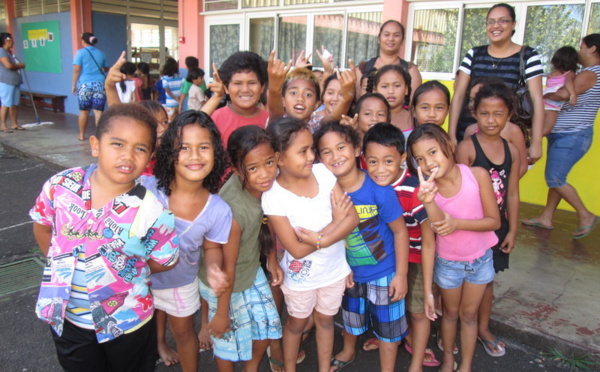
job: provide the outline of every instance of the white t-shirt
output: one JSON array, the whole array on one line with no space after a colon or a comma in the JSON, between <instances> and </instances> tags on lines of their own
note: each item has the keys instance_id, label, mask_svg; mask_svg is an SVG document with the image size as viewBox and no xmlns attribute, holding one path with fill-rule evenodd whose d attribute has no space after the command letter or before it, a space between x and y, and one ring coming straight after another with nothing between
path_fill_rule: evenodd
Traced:
<instances>
[{"instance_id":1,"label":"white t-shirt","mask_svg":"<svg viewBox=\"0 0 600 372\"><path fill-rule=\"evenodd\" d=\"M288 218L292 227L300 227L315 231L320 231L332 221L332 209L330 195L336 183L336 177L322 164L315 164L312 169L319 185L318 195L313 198L299 196L284 188L275 181L271 189L262 195L262 207L265 215L284 216ZM344 240L340 240L330 246L314 252L301 259L294 259L286 250L280 265L285 274L284 283L288 288L298 291L310 290L324 287L342 279L350 273L350 268L346 261Z\"/></svg>"},{"instance_id":2,"label":"white t-shirt","mask_svg":"<svg viewBox=\"0 0 600 372\"><path fill-rule=\"evenodd\" d=\"M119 98L122 103L128 103L132 102L132 98L136 88L135 86L135 82L131 80L126 80L124 81L125 85L125 90L124 92L121 88L121 84L119 83L116 84L118 94Z\"/></svg>"},{"instance_id":3,"label":"white t-shirt","mask_svg":"<svg viewBox=\"0 0 600 372\"><path fill-rule=\"evenodd\" d=\"M205 94L199 86L192 84L189 90L188 104L188 108L194 110L200 110L206 100Z\"/></svg>"}]
</instances>

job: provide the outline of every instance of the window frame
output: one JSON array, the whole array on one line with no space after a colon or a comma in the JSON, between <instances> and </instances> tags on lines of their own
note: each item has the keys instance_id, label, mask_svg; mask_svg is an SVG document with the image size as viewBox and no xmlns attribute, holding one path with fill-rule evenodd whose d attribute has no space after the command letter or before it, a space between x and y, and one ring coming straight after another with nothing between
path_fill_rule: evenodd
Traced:
<instances>
[{"instance_id":1,"label":"window frame","mask_svg":"<svg viewBox=\"0 0 600 372\"><path fill-rule=\"evenodd\" d=\"M314 52L314 36L315 16L326 15L344 15L344 21L342 44L342 56L336 58L336 64L342 68L347 68L346 45L347 47L348 18L349 14L365 12L383 12L383 0L375 0L357 1L352 3L336 2L332 2L325 4L319 4L291 6L287 6L283 9L278 7L244 8L233 10L203 12L199 14L204 16L204 23L205 39L209 41L204 45L204 65L208 67L211 63L210 48L210 25L223 25L238 24L240 28L240 39L239 50L249 50L250 44L250 20L257 18L274 18L275 29L273 49L276 49L279 36L279 21L280 17L297 16L307 16L307 29L305 51L313 52L313 58L318 58ZM353 61L357 64L361 61Z\"/></svg>"}]
</instances>

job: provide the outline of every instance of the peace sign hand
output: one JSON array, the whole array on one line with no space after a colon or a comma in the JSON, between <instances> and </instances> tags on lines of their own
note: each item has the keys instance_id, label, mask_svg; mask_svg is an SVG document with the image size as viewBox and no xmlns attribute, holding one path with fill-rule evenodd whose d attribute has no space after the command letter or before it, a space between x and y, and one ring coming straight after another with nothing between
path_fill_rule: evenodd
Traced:
<instances>
[{"instance_id":1,"label":"peace sign hand","mask_svg":"<svg viewBox=\"0 0 600 372\"><path fill-rule=\"evenodd\" d=\"M213 61L212 65L213 71L213 79L212 83L208 84L207 88L209 88L213 94L222 97L225 95L225 89L221 79L220 78L219 72L215 63Z\"/></svg>"},{"instance_id":2,"label":"peace sign hand","mask_svg":"<svg viewBox=\"0 0 600 372\"><path fill-rule=\"evenodd\" d=\"M439 169L440 168L436 168L431 174L426 181L425 180L420 166L417 169L420 186L418 192L417 196L419 200L422 204L427 204L433 202L438 189L434 181L435 178Z\"/></svg>"}]
</instances>

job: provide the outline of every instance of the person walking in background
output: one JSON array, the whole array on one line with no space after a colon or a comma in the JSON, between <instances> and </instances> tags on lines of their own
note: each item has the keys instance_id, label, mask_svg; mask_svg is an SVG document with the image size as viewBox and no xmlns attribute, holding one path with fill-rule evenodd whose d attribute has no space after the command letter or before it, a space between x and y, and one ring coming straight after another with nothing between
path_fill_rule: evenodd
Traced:
<instances>
[{"instance_id":1,"label":"person walking in background","mask_svg":"<svg viewBox=\"0 0 600 372\"><path fill-rule=\"evenodd\" d=\"M78 122L79 128L79 141L85 141L85 131L87 124L90 109L94 110L95 124L97 126L105 106L106 100L106 95L104 85L105 78L104 73L108 68L105 54L94 46L99 41L92 33L84 32L81 37L84 47L77 51L73 64L73 73L72 88L73 94L77 96L80 110Z\"/></svg>"},{"instance_id":2,"label":"person walking in background","mask_svg":"<svg viewBox=\"0 0 600 372\"><path fill-rule=\"evenodd\" d=\"M19 126L17 120L18 107L20 100L20 86L22 82L21 76L19 70L25 68L25 64L17 61L10 51L14 44L13 36L9 33L0 33L0 98L1 102L0 115L1 125L0 132L5 133L11 133L15 130L26 130ZM8 129L6 123L8 114L10 114L12 129Z\"/></svg>"}]
</instances>

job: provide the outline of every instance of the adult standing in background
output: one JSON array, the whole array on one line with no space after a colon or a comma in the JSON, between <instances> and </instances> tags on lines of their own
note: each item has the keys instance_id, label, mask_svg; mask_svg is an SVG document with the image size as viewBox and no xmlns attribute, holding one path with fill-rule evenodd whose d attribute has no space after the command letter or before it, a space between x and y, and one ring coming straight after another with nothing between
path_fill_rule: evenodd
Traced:
<instances>
[{"instance_id":1,"label":"adult standing in background","mask_svg":"<svg viewBox=\"0 0 600 372\"><path fill-rule=\"evenodd\" d=\"M558 115L555 125L548 137L547 158L545 174L546 183L549 188L546 205L540 216L522 221L526 225L548 229L553 229L552 220L559 203L563 199L575 209L579 220L578 228L572 233L573 239L579 239L588 235L600 221L600 217L595 216L585 205L579 196L576 189L567 182L567 177L573 167L587 152L592 145L594 124L600 105L600 34L591 34L583 38L578 55L580 63L583 67L582 71L576 75L574 82L577 102L573 107L569 103L569 94L564 87L547 98L559 101L566 101ZM594 182L590 176L589 182Z\"/></svg>"},{"instance_id":2,"label":"adult standing in background","mask_svg":"<svg viewBox=\"0 0 600 372\"><path fill-rule=\"evenodd\" d=\"M19 126L17 120L18 106L20 102L20 86L22 82L19 70L25 68L25 64L17 62L11 51L14 44L13 36L9 33L0 33L0 98L1 102L0 115L0 132L5 133L11 133L15 130L26 130ZM8 114L10 114L12 129L8 129L6 123Z\"/></svg>"},{"instance_id":3,"label":"adult standing in background","mask_svg":"<svg viewBox=\"0 0 600 372\"><path fill-rule=\"evenodd\" d=\"M520 53L522 46L512 42L511 38L515 31L516 15L513 7L504 3L500 3L491 7L487 14L486 23L486 31L490 44L476 47L468 51L461 64L455 83L454 94L452 98L450 110L449 135L455 143L463 139L465 128L476 121L471 117L470 110L465 108L468 103L466 93L471 80L476 77L494 77L501 78L509 88L516 92L520 76ZM542 132L544 117L544 107L542 93L542 85L543 67L538 54L535 50L526 46L524 50L525 72L525 79L534 107L531 145L529 151L529 161L531 165L542 157Z\"/></svg>"},{"instance_id":4,"label":"adult standing in background","mask_svg":"<svg viewBox=\"0 0 600 372\"><path fill-rule=\"evenodd\" d=\"M369 73L374 69L379 69L386 65L398 64L408 71L411 77L411 92L414 92L422 83L422 78L417 66L410 62L404 60L399 57L399 53L405 39L405 28L401 23L395 20L388 20L381 25L377 40L379 52L378 56L370 59L359 65L356 70L357 76L357 84L356 91L360 93L360 84L362 76Z\"/></svg>"},{"instance_id":5,"label":"adult standing in background","mask_svg":"<svg viewBox=\"0 0 600 372\"><path fill-rule=\"evenodd\" d=\"M92 33L84 32L81 38L85 47L77 51L73 64L73 75L72 90L74 95L77 95L80 110L78 119L79 129L79 141L85 141L85 131L87 124L90 109L94 109L95 124L97 125L105 106L106 100L106 94L104 86L105 77L104 73L108 68L106 61L106 57L102 51L93 46L99 41Z\"/></svg>"}]
</instances>

